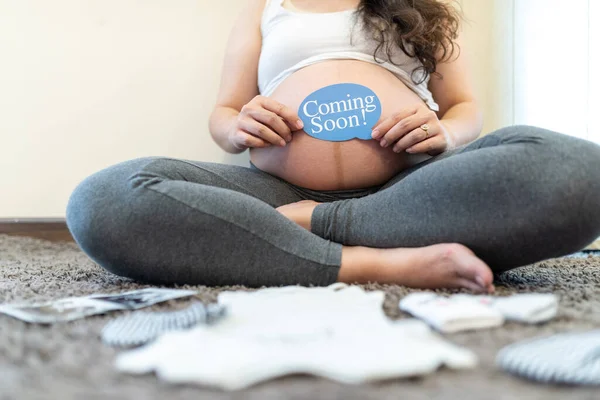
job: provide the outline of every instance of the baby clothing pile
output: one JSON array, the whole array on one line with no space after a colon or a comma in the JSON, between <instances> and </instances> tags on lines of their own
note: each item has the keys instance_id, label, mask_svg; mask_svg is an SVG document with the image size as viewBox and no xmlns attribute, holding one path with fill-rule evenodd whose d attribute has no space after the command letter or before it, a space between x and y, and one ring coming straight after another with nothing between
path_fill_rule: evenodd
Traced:
<instances>
[{"instance_id":1,"label":"baby clothing pile","mask_svg":"<svg viewBox=\"0 0 600 400\"><path fill-rule=\"evenodd\" d=\"M444 297L428 292L418 292L407 295L399 303L400 308L423 321L415 319L392 321L383 314L384 293L380 291L366 292L358 286L336 284L323 288L310 288L294 286L264 289L252 292L223 292L218 297L218 303L205 306L199 302L185 310L165 313L138 313L118 318L107 325L102 333L103 342L115 346L133 346L150 343L144 347L122 353L116 360L116 368L123 372L137 374L155 372L160 379L173 383L195 383L230 390L242 389L263 381L289 374L300 373L311 374L346 383L361 383L371 381L429 374L443 366L456 369L473 368L478 363L475 354L448 342L430 328L445 334L469 330L497 327L508 321L531 324L545 322L555 317L558 307L557 296L550 294L520 294L504 297L460 294ZM586 333L559 335L512 344L501 350L495 362L507 372L529 379L545 382L584 384L600 384L600 331Z\"/></svg>"},{"instance_id":2,"label":"baby clothing pile","mask_svg":"<svg viewBox=\"0 0 600 400\"><path fill-rule=\"evenodd\" d=\"M523 323L532 324L548 321L556 316L558 307L558 298L552 294L518 294L506 297L478 296L459 294L448 297L441 297L431 293L415 293L407 296L400 301L399 305L401 309L423 320L440 332L449 333L500 326L507 320ZM600 385L600 329L590 332L566 333L546 337L530 339L508 345L500 351L496 358L496 366L510 373L528 379L546 383L590 385Z\"/></svg>"},{"instance_id":3,"label":"baby clothing pile","mask_svg":"<svg viewBox=\"0 0 600 400\"><path fill-rule=\"evenodd\" d=\"M116 366L120 371L136 374L143 374L154 371L161 380L176 383L197 383L230 390L244 388L262 381L293 373L307 373L346 383L359 383L376 380L429 374L443 365L453 368L473 368L478 361L471 351L457 347L435 333L425 324L417 320L391 321L383 312L384 293L380 291L366 292L359 287L335 284L324 288L287 287L265 289L253 292L223 292L218 297L218 304L226 309L226 315L214 324L197 326L189 330L167 333L145 347L125 352L116 359Z\"/></svg>"}]
</instances>

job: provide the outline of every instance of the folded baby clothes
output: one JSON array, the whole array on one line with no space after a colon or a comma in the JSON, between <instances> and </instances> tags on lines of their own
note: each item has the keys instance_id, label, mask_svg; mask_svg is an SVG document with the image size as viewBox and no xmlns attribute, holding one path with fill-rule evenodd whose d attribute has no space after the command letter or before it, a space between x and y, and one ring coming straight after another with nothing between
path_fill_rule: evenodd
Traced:
<instances>
[{"instance_id":1,"label":"folded baby clothes","mask_svg":"<svg viewBox=\"0 0 600 400\"><path fill-rule=\"evenodd\" d=\"M454 333L459 331L481 329L495 327L502 325L504 321L503 315L498 311L476 301L463 301L459 298L439 296L433 293L427 292L420 292L407 295L399 303L400 309L426 322L439 331L445 333Z\"/></svg>"},{"instance_id":2,"label":"folded baby clothes","mask_svg":"<svg viewBox=\"0 0 600 400\"><path fill-rule=\"evenodd\" d=\"M385 316L382 309L384 295L381 291L367 292L358 287L337 284L326 288L289 287L265 289L252 292L222 292L218 298L218 303L227 308L227 314L213 325L199 325L190 330L165 334L147 346L121 354L116 361L117 369L124 372L142 374L155 371L159 378L172 383L197 383L232 390L244 388L266 380L289 374L300 373L312 374L347 383L359 383L376 380L428 374L445 365L451 368L472 368L477 364L476 356L470 351L457 347L446 341L417 319L395 322Z\"/></svg>"},{"instance_id":3,"label":"folded baby clothes","mask_svg":"<svg viewBox=\"0 0 600 400\"><path fill-rule=\"evenodd\" d=\"M187 329L200 323L210 323L216 321L224 315L225 308L215 304L211 304L207 306L198 302L183 310L167 312L138 312L118 318L108 323L103 329L101 333L102 340L106 345L127 347L138 346L150 342L160 335L167 332L177 330Z\"/></svg>"},{"instance_id":4,"label":"folded baby clothes","mask_svg":"<svg viewBox=\"0 0 600 400\"><path fill-rule=\"evenodd\" d=\"M558 297L553 294L541 294L537 293L517 294L505 297L458 294L447 297L439 296L429 292L410 293L398 303L401 309L423 320L441 332L452 333L467 330L480 329L500 326L507 320L533 324L548 321L556 316L558 308Z\"/></svg>"},{"instance_id":5,"label":"folded baby clothes","mask_svg":"<svg viewBox=\"0 0 600 400\"><path fill-rule=\"evenodd\" d=\"M517 294L505 297L491 296L479 296L464 294L458 294L451 297L453 298L468 301L474 301L499 311L507 321L508 320L531 324L545 322L555 317L558 310L558 298L555 294L527 293L525 294Z\"/></svg>"},{"instance_id":6,"label":"folded baby clothes","mask_svg":"<svg viewBox=\"0 0 600 400\"><path fill-rule=\"evenodd\" d=\"M548 337L522 341L508 346L502 349L497 356L496 363L499 367L508 372L521 377L546 383L592 385L600 385L600 330L590 331L591 332L561 334Z\"/></svg>"}]
</instances>

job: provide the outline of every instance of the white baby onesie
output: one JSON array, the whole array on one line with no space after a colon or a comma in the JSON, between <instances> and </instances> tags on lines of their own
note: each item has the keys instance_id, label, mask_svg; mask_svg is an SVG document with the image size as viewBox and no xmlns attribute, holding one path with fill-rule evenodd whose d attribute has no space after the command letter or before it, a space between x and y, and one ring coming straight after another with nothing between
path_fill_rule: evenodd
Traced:
<instances>
[{"instance_id":1,"label":"white baby onesie","mask_svg":"<svg viewBox=\"0 0 600 400\"><path fill-rule=\"evenodd\" d=\"M375 380L429 374L445 364L451 368L472 368L477 364L476 356L470 351L456 347L431 331L427 325L414 319L395 322L389 320L382 311L384 296L382 291L366 292L359 287L336 284L326 288L289 287L264 289L254 292L224 292L219 295L218 302L227 308L226 316L214 325L198 327L188 331L165 334L151 345L121 354L116 360L116 367L123 372L143 374L153 371L163 380L176 383L197 383L232 390L244 388L266 380L293 373L309 373L348 383L358 383Z\"/></svg>"}]
</instances>

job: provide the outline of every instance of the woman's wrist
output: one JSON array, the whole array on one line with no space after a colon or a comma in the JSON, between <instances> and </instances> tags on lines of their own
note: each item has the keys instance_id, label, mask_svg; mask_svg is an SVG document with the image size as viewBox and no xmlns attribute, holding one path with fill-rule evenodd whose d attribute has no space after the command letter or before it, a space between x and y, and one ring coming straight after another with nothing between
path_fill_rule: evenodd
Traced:
<instances>
[{"instance_id":1,"label":"woman's wrist","mask_svg":"<svg viewBox=\"0 0 600 400\"><path fill-rule=\"evenodd\" d=\"M447 137L449 148L453 148L458 147L471 142L477 138L479 134L478 130L473 128L473 124L468 121L452 119L441 119L440 124L444 127Z\"/></svg>"},{"instance_id":2,"label":"woman's wrist","mask_svg":"<svg viewBox=\"0 0 600 400\"><path fill-rule=\"evenodd\" d=\"M440 123L444 128L447 134L448 139L452 142L453 146L457 147L472 142L480 135L482 127L482 120L481 115L476 104L472 102L466 102L457 104L447 111L444 116L440 119Z\"/></svg>"},{"instance_id":3,"label":"woman's wrist","mask_svg":"<svg viewBox=\"0 0 600 400\"><path fill-rule=\"evenodd\" d=\"M248 148L240 148L234 145L230 140L236 126L236 122L239 112L233 108L227 107L217 107L213 112L210 119L209 128L213 140L225 151L232 154L238 154L243 152Z\"/></svg>"},{"instance_id":4,"label":"woman's wrist","mask_svg":"<svg viewBox=\"0 0 600 400\"><path fill-rule=\"evenodd\" d=\"M441 119L443 120L440 120L440 124L442 127L444 135L446 139L447 144L447 148L446 151L454 148L457 146L457 142L456 137L451 127L452 126L446 123L449 121Z\"/></svg>"}]
</instances>

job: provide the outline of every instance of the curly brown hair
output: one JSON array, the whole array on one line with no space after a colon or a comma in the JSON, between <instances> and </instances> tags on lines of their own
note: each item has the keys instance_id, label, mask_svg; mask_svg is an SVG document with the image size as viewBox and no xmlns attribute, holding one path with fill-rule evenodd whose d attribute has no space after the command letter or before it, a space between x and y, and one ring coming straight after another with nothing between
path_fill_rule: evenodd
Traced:
<instances>
[{"instance_id":1,"label":"curly brown hair","mask_svg":"<svg viewBox=\"0 0 600 400\"><path fill-rule=\"evenodd\" d=\"M422 66L414 70L411 77L415 83L423 83L431 73L441 77L436 70L438 62L448 61L459 47L456 42L462 17L459 6L453 4L456 0L449 1L431 0L361 0L357 10L358 17L362 17L364 27L378 43L374 56L377 62L377 55L381 50L385 51L386 59L393 63L391 55L394 46L398 46L409 57L418 59ZM414 75L420 71L422 78L415 82Z\"/></svg>"}]
</instances>

